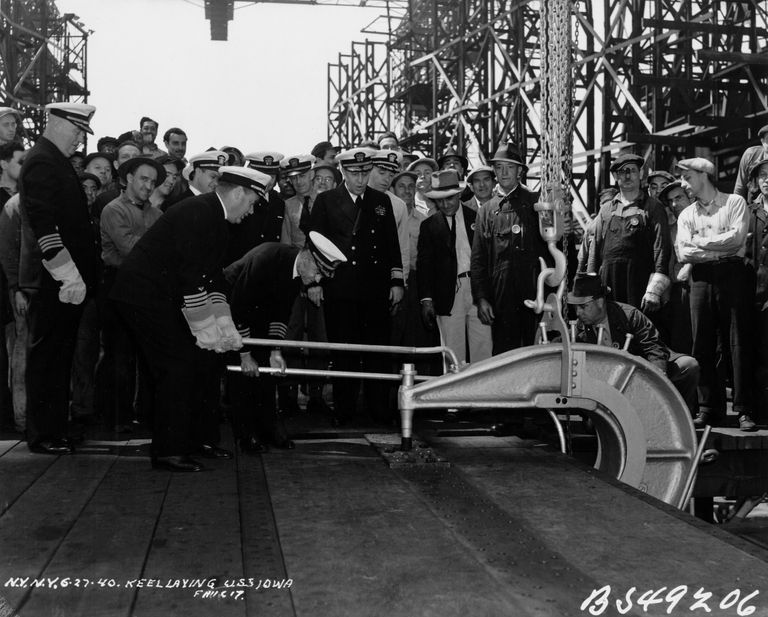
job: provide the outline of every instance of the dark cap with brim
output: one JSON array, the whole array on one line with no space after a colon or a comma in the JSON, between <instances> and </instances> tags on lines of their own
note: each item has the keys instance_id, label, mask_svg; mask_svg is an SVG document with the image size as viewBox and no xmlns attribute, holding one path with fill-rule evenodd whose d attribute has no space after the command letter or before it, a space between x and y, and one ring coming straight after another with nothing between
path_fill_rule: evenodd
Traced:
<instances>
[{"instance_id":1,"label":"dark cap with brim","mask_svg":"<svg viewBox=\"0 0 768 617\"><path fill-rule=\"evenodd\" d=\"M84 172L80 174L79 173L78 177L81 183L86 180L90 180L94 181L99 189L100 189L102 185L100 179L95 175L88 172Z\"/></svg>"},{"instance_id":2,"label":"dark cap with brim","mask_svg":"<svg viewBox=\"0 0 768 617\"><path fill-rule=\"evenodd\" d=\"M668 199L669 193L673 190L678 188L682 189L682 182L675 180L663 188L658 194L658 198L662 203L666 204Z\"/></svg>"},{"instance_id":3,"label":"dark cap with brim","mask_svg":"<svg viewBox=\"0 0 768 617\"><path fill-rule=\"evenodd\" d=\"M630 164L634 164L641 168L645 165L645 159L641 156L630 153L625 153L618 156L613 162L610 167L610 171L614 172L618 171L625 166Z\"/></svg>"},{"instance_id":4,"label":"dark cap with brim","mask_svg":"<svg viewBox=\"0 0 768 617\"><path fill-rule=\"evenodd\" d=\"M156 160L148 157L135 157L122 163L118 169L118 175L123 181L127 181L127 174L133 174L141 165L146 165L155 169L157 173L156 185L162 184L168 175L163 165Z\"/></svg>"},{"instance_id":5,"label":"dark cap with brim","mask_svg":"<svg viewBox=\"0 0 768 617\"><path fill-rule=\"evenodd\" d=\"M597 298L605 297L609 293L610 289L604 286L599 275L591 273L577 273L574 279L572 291L567 294L567 303L577 305L585 304Z\"/></svg>"}]
</instances>

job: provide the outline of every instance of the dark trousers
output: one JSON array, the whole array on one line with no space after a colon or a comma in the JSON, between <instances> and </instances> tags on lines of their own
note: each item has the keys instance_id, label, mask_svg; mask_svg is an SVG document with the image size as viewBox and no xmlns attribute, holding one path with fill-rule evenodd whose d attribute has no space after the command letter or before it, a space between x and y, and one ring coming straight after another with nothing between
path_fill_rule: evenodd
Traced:
<instances>
[{"instance_id":1,"label":"dark trousers","mask_svg":"<svg viewBox=\"0 0 768 617\"><path fill-rule=\"evenodd\" d=\"M497 355L522 346L528 346L534 343L537 326L540 316L524 305L524 299L534 300L536 296L536 283L539 267L537 262L522 259L513 263L495 273L493 281L494 289L494 320L491 327L492 331L493 355Z\"/></svg>"},{"instance_id":2,"label":"dark trousers","mask_svg":"<svg viewBox=\"0 0 768 617\"><path fill-rule=\"evenodd\" d=\"M698 363L693 356L672 352L668 361L666 370L668 378L675 386L685 401L693 417L697 414L699 409L697 392L699 383L700 371Z\"/></svg>"},{"instance_id":3,"label":"dark trousers","mask_svg":"<svg viewBox=\"0 0 768 617\"><path fill-rule=\"evenodd\" d=\"M271 441L276 427L277 417L276 395L277 391L277 379L264 373L256 377L251 377L241 373L233 372L228 375L229 394L233 413L233 427L237 438L246 438L253 435L263 441ZM269 366L269 350L262 347L251 347L251 353L258 364L265 367ZM240 365L239 354L233 352L230 359L230 363ZM250 332L262 332L252 327ZM264 333L255 335L259 337L264 337Z\"/></svg>"},{"instance_id":4,"label":"dark trousers","mask_svg":"<svg viewBox=\"0 0 768 617\"><path fill-rule=\"evenodd\" d=\"M96 393L97 407L104 418L106 426L111 427L129 424L135 417L134 405L137 383L137 358L138 350L134 342L130 328L120 315L115 302L111 300L106 300L103 313L102 332L103 354L97 367L96 378Z\"/></svg>"},{"instance_id":5,"label":"dark trousers","mask_svg":"<svg viewBox=\"0 0 768 617\"><path fill-rule=\"evenodd\" d=\"M101 306L96 297L86 299L83 305L83 310L78 329L75 349L73 357L71 381L71 410L73 418L93 416L95 409L95 374L101 348L100 342L101 322Z\"/></svg>"},{"instance_id":6,"label":"dark trousers","mask_svg":"<svg viewBox=\"0 0 768 617\"><path fill-rule=\"evenodd\" d=\"M63 303L58 300L58 290L36 290L29 294L28 321L29 332L26 375L27 406L27 442L32 445L47 440L66 437L69 408L70 376L78 329L83 306Z\"/></svg>"},{"instance_id":7,"label":"dark trousers","mask_svg":"<svg viewBox=\"0 0 768 617\"><path fill-rule=\"evenodd\" d=\"M700 410L723 415L726 409L725 382L717 369L717 348L719 335L723 348L731 355L733 382L733 409L738 414L751 414L753 407L753 379L752 366L754 343L750 317L753 305L754 285L749 284L747 268L741 260L695 264L692 269L690 285L690 303L693 340L693 355L699 363L701 373L698 391Z\"/></svg>"},{"instance_id":8,"label":"dark trousers","mask_svg":"<svg viewBox=\"0 0 768 617\"><path fill-rule=\"evenodd\" d=\"M218 424L210 417L211 404L211 370L215 370L218 364L215 352L202 350L197 347L179 308L170 303L157 303L151 307L136 306L117 301L118 311L131 328L136 342L144 356L152 378L154 412L152 454L156 456L184 455L193 453L202 443L201 439L217 439Z\"/></svg>"},{"instance_id":9,"label":"dark trousers","mask_svg":"<svg viewBox=\"0 0 768 617\"><path fill-rule=\"evenodd\" d=\"M390 336L390 320L388 308L388 296L366 294L362 292L359 298L340 298L331 296L326 299L325 312L328 337L331 342L388 345ZM340 352L333 355L333 366L335 370L348 371L389 372L391 358L386 354ZM364 395L366 408L371 417L381 422L396 417L389 404L389 382L377 380L365 380ZM334 406L335 413L338 418L347 419L354 415L360 387L360 380L344 378L332 379Z\"/></svg>"},{"instance_id":10,"label":"dark trousers","mask_svg":"<svg viewBox=\"0 0 768 617\"><path fill-rule=\"evenodd\" d=\"M416 271L411 271L408 285L398 311L392 318L391 344L397 346L420 347L438 346L440 342L438 329L436 327L431 330L427 329L421 317L421 306L416 283ZM419 355L415 356L398 356L395 361L398 372L403 362L415 362L417 373L427 375L438 375L443 373L440 355Z\"/></svg>"}]
</instances>

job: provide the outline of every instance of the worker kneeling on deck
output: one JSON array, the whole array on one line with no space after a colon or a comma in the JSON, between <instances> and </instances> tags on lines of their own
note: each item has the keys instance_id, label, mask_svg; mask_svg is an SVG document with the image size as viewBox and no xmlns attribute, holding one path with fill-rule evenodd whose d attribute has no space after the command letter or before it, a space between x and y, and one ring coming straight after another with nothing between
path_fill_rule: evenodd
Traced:
<instances>
[{"instance_id":1,"label":"worker kneeling on deck","mask_svg":"<svg viewBox=\"0 0 768 617\"><path fill-rule=\"evenodd\" d=\"M578 321L576 339L583 342L622 348L628 335L632 335L627 351L648 361L665 374L680 392L693 416L697 413L697 390L699 375L699 365L693 357L672 351L662 342L654 325L641 311L627 304L606 299L610 288L606 288L597 274L576 274L572 290L568 295L568 303L575 306Z\"/></svg>"},{"instance_id":2,"label":"worker kneeling on deck","mask_svg":"<svg viewBox=\"0 0 768 617\"><path fill-rule=\"evenodd\" d=\"M318 232L310 231L303 250L291 245L270 242L259 245L225 269L224 273L231 290L230 296L233 319L241 335L281 340L285 338L293 305L299 295L320 284L323 279L332 277L338 265L348 260L333 243ZM234 404L234 423L241 449L245 452L254 454L267 451L267 443L279 448L293 448L294 445L277 413L275 401L276 385L274 377L267 375L259 376L259 363L284 370L286 365L279 348L254 347L249 351L243 351L240 355L241 375L233 375L230 381L230 395Z\"/></svg>"},{"instance_id":3,"label":"worker kneeling on deck","mask_svg":"<svg viewBox=\"0 0 768 617\"><path fill-rule=\"evenodd\" d=\"M226 287L223 274L228 236L228 223L239 223L248 215L270 179L266 174L244 167L221 167L217 187L211 192L183 200L165 213L139 240L125 259L118 273L110 294L135 337L149 367L154 395L152 458L153 467L186 472L200 471L203 467L189 455L196 454L209 458L231 458L231 453L217 446L218 421L211 413L210 371L217 369L213 353L241 349L242 341L233 321L225 295Z\"/></svg>"}]
</instances>

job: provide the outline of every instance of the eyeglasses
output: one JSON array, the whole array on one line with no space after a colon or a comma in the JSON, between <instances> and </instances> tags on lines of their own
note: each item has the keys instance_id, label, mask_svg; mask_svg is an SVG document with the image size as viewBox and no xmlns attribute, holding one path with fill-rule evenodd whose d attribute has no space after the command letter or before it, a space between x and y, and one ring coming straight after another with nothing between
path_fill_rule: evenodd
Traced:
<instances>
[{"instance_id":1,"label":"eyeglasses","mask_svg":"<svg viewBox=\"0 0 768 617\"><path fill-rule=\"evenodd\" d=\"M317 176L314 178L314 182L317 184L327 185L331 184L335 181L333 177L329 177Z\"/></svg>"}]
</instances>

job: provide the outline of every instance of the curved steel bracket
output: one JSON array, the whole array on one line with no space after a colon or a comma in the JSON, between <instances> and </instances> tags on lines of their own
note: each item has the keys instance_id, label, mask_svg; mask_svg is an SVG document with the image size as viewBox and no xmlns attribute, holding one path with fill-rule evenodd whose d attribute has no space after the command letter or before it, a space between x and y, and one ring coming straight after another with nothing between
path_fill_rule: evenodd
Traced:
<instances>
[{"instance_id":1,"label":"curved steel bracket","mask_svg":"<svg viewBox=\"0 0 768 617\"><path fill-rule=\"evenodd\" d=\"M418 384L401 386L399 396L403 438L410 440L413 414L418 409L454 407L463 408L506 408L512 410L534 407L555 410L581 410L593 419L600 447L595 467L670 504L680 506L696 469L697 442L689 411L673 384L652 365L641 358L611 347L568 342L567 332L562 343L525 347L472 364L459 373L446 375ZM561 389L567 368L568 389Z\"/></svg>"}]
</instances>

